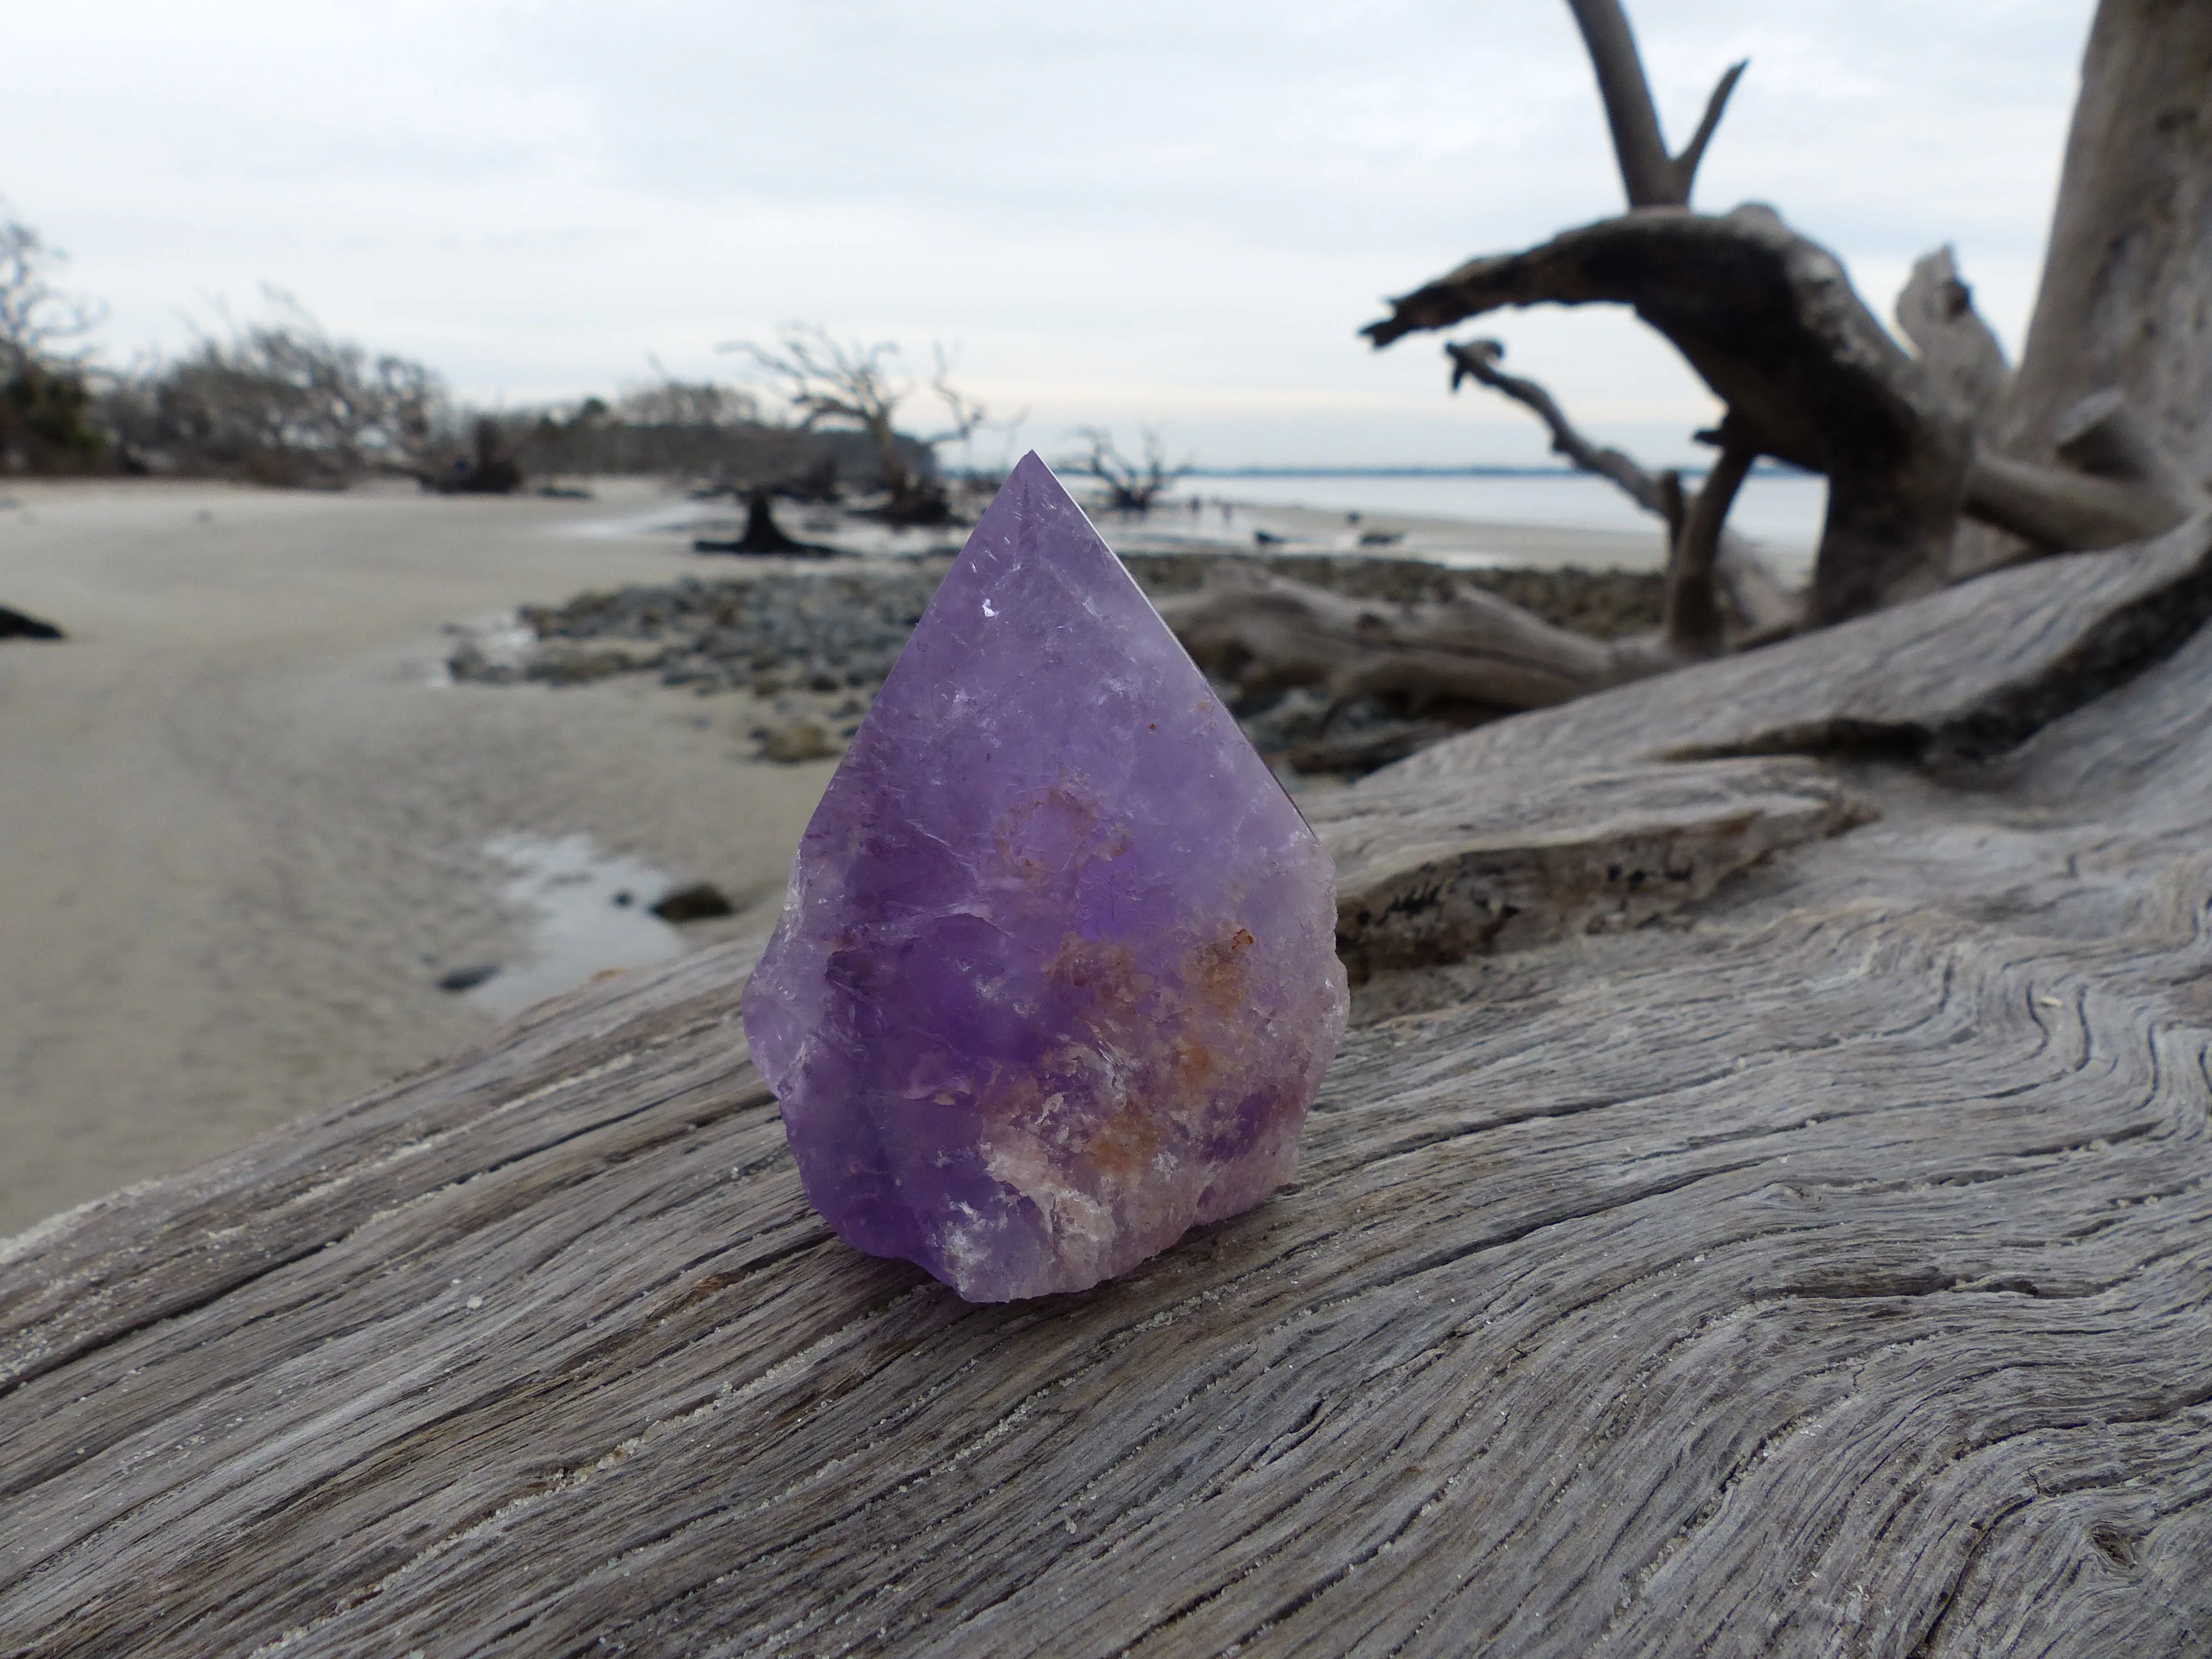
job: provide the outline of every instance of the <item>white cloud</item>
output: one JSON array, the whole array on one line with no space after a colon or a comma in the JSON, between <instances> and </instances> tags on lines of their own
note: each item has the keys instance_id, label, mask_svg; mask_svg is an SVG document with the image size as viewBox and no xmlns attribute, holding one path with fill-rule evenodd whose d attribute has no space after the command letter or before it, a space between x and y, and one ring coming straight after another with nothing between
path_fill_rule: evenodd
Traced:
<instances>
[{"instance_id":1,"label":"white cloud","mask_svg":"<svg viewBox=\"0 0 2212 1659\"><path fill-rule=\"evenodd\" d=\"M287 288L334 330L431 361L470 394L518 400L579 393L642 374L649 351L681 373L729 372L714 343L805 317L860 336L958 341L968 375L1029 405L1041 437L1089 420L1151 424L1210 461L1519 459L1540 447L1513 411L1445 391L1433 341L1371 355L1353 334L1379 303L1475 252L1512 248L1614 210L1619 189L1580 45L1559 0L1158 3L1079 9L990 0L928 8L863 0L743 3L133 6L94 3L9 9L10 96L0 106L0 191L75 257L77 283L111 302L118 347L177 341L210 296L249 311L263 282ZM1700 180L1704 204L1764 198L1844 256L1879 310L1917 253L1948 239L2003 336L2023 334L2089 4L2063 0L1630 0L1664 112L1678 143L1725 62L1753 59ZM1623 317L1540 313L1497 319L1516 363L1545 378L1595 426L1678 453L1711 404L1668 349Z\"/></svg>"}]
</instances>

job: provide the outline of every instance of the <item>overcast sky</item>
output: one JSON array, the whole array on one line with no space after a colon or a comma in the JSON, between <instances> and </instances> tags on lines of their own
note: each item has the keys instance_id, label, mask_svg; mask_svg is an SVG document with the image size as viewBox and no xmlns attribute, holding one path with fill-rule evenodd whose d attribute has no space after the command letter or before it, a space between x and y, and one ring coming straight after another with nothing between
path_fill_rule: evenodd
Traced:
<instances>
[{"instance_id":1,"label":"overcast sky","mask_svg":"<svg viewBox=\"0 0 2212 1659\"><path fill-rule=\"evenodd\" d=\"M465 397L516 405L641 380L653 357L685 377L736 372L714 345L803 318L860 338L896 338L922 367L933 340L957 346L963 380L1000 411L1029 410L1015 441L1050 450L1078 423L1156 427L1173 451L1209 463L1451 464L1538 459L1542 440L1519 411L1470 392L1449 398L1436 337L1417 335L1378 355L1354 336L1380 303L1477 253L1510 250L1619 210L1620 192L1588 66L1562 0L1125 0L1090 9L1028 0L702 0L605 3L117 3L1 0L0 199L70 255L70 282L109 306L111 357L188 339L188 319L254 313L264 283L289 290L332 331L429 362ZM1842 257L1881 314L1917 253L1949 240L1985 313L2015 353L2031 303L2091 0L1629 0L1671 139L1679 145L1728 61L1753 60L1698 179L1700 207L1764 199ZM1667 348L1622 312L1540 310L1492 320L1515 368L1545 379L1593 428L1670 460L1711 407Z\"/></svg>"}]
</instances>

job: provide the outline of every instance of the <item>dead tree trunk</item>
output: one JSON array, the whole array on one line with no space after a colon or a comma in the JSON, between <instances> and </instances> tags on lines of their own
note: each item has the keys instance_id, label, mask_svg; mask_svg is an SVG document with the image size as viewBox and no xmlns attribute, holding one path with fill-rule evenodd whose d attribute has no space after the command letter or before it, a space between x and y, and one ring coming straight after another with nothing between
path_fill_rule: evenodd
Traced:
<instances>
[{"instance_id":1,"label":"dead tree trunk","mask_svg":"<svg viewBox=\"0 0 2212 1659\"><path fill-rule=\"evenodd\" d=\"M2039 461L2058 454L2066 414L2091 393L2118 392L2142 422L2149 443L2197 488L2212 477L2212 8L2187 0L2101 0L2090 35L2039 295L2021 363L1991 434L2006 453Z\"/></svg>"},{"instance_id":2,"label":"dead tree trunk","mask_svg":"<svg viewBox=\"0 0 2212 1659\"><path fill-rule=\"evenodd\" d=\"M773 511L774 491L765 487L752 487L744 493L748 514L743 534L735 539L695 538L693 550L702 553L757 555L827 555L836 551L832 548L801 542L788 536L775 521Z\"/></svg>"}]
</instances>

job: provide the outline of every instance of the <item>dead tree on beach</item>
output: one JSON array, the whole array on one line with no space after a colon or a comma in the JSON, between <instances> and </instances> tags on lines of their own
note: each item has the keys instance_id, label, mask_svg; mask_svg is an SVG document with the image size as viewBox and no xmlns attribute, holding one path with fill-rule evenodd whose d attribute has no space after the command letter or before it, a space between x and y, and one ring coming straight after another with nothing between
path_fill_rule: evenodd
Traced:
<instances>
[{"instance_id":1,"label":"dead tree on beach","mask_svg":"<svg viewBox=\"0 0 2212 1659\"><path fill-rule=\"evenodd\" d=\"M1304 805L1338 866L1338 947L1358 981L1352 1030L1306 1126L1293 1185L1085 1294L970 1307L913 1267L846 1248L809 1207L738 1015L758 938L590 983L436 1065L195 1169L61 1214L0 1248L0 1650L42 1655L1104 1654L1646 1656L2197 1656L2212 1620L2212 513L2102 550L2028 557L1958 580L1949 544L1974 489L2009 489L2007 534L2147 512L2153 460L2198 479L2206 404L2142 329L2188 324L2212 241L2212 7L2102 0L2057 217L2117 144L2182 216L2051 263L2027 355L1992 411L1942 392L1991 366L1935 270L1919 356L1886 343L1826 258L1765 216L1653 206L1507 263L1510 293L1634 287L1729 398L1722 454L1788 442L1839 489L1802 627L1739 650L1710 481L1680 515L1707 538L1722 647L1611 690L1540 634L1483 659L1553 680L1553 703L1464 733ZM1481 261L1400 306L1438 320L1500 291ZM2135 313L2052 309L2136 282ZM1469 655L1466 629L1408 667Z\"/></svg>"},{"instance_id":2,"label":"dead tree on beach","mask_svg":"<svg viewBox=\"0 0 2212 1659\"><path fill-rule=\"evenodd\" d=\"M1106 489L1108 511L1143 514L1188 471L1188 464L1178 465L1170 463L1155 432L1148 428L1142 433L1143 452L1141 459L1133 459L1121 453L1110 431L1102 428L1084 428L1077 434L1087 445L1084 453L1064 464L1063 470L1085 472Z\"/></svg>"},{"instance_id":3,"label":"dead tree on beach","mask_svg":"<svg viewBox=\"0 0 2212 1659\"><path fill-rule=\"evenodd\" d=\"M783 326L773 348L750 342L732 342L721 349L744 354L797 415L802 431L825 425L848 426L866 432L875 446L887 497L882 515L895 524L941 524L951 516L943 483L913 464L914 455L932 456L938 447L966 439L988 422L986 408L951 384L951 364L940 347L928 390L946 410L950 422L939 431L919 437L901 434L894 425L899 410L919 388L894 366L900 349L892 341L865 345L840 341L820 325L794 323Z\"/></svg>"},{"instance_id":4,"label":"dead tree on beach","mask_svg":"<svg viewBox=\"0 0 2212 1659\"><path fill-rule=\"evenodd\" d=\"M0 360L9 366L26 359L58 367L82 367L90 356L91 337L102 321L101 309L58 288L53 271L64 257L50 247L34 228L14 219L0 219Z\"/></svg>"},{"instance_id":5,"label":"dead tree on beach","mask_svg":"<svg viewBox=\"0 0 2212 1659\"><path fill-rule=\"evenodd\" d=\"M91 368L91 337L101 321L101 310L59 288L53 273L64 257L48 246L36 230L20 222L0 216L0 472L79 472L97 467L106 447L94 420L96 396Z\"/></svg>"}]
</instances>

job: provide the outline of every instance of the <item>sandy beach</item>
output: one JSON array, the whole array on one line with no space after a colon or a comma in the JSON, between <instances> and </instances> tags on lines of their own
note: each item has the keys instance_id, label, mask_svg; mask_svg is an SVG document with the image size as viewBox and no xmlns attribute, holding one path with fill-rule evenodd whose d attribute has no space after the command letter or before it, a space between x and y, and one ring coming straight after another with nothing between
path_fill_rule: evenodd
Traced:
<instances>
[{"instance_id":1,"label":"sandy beach","mask_svg":"<svg viewBox=\"0 0 2212 1659\"><path fill-rule=\"evenodd\" d=\"M475 963L528 964L534 917L503 891L517 876L487 848L496 836L590 837L596 849L678 880L710 879L742 907L738 917L683 929L688 944L765 925L780 897L791 851L832 764L776 765L751 760L750 698L692 699L641 678L564 690L443 684L444 623L622 581L666 580L696 563L676 537L574 534L578 526L653 506L659 489L641 484L595 502L425 497L409 490L314 496L202 485L9 483L0 516L0 601L61 624L67 641L0 644L0 1232L229 1148L254 1133L432 1060L501 1017L497 998L440 991L441 975Z\"/></svg>"},{"instance_id":2,"label":"sandy beach","mask_svg":"<svg viewBox=\"0 0 2212 1659\"><path fill-rule=\"evenodd\" d=\"M0 644L0 1236L131 1182L171 1171L438 1057L521 1005L606 966L626 966L771 925L796 839L835 763L775 763L754 758L762 706L748 696L692 696L641 674L580 686L451 684L445 627L601 587L731 571L690 553L690 535L721 514L642 480L599 485L595 501L451 498L379 487L336 495L165 483L11 483L1 489L0 601L62 625L66 641ZM1642 562L1640 540L1602 532L1485 532L1483 538L1534 562ZM641 913L656 885L704 879L730 896L736 916L672 930ZM1341 516L1268 508L1231 527L1248 547L1255 524L1319 550L1349 538ZM1406 525L1409 544L1444 550L1469 526ZM1181 527L1154 521L1101 526L1126 546ZM501 972L465 994L439 988L441 977L496 965Z\"/></svg>"}]
</instances>

